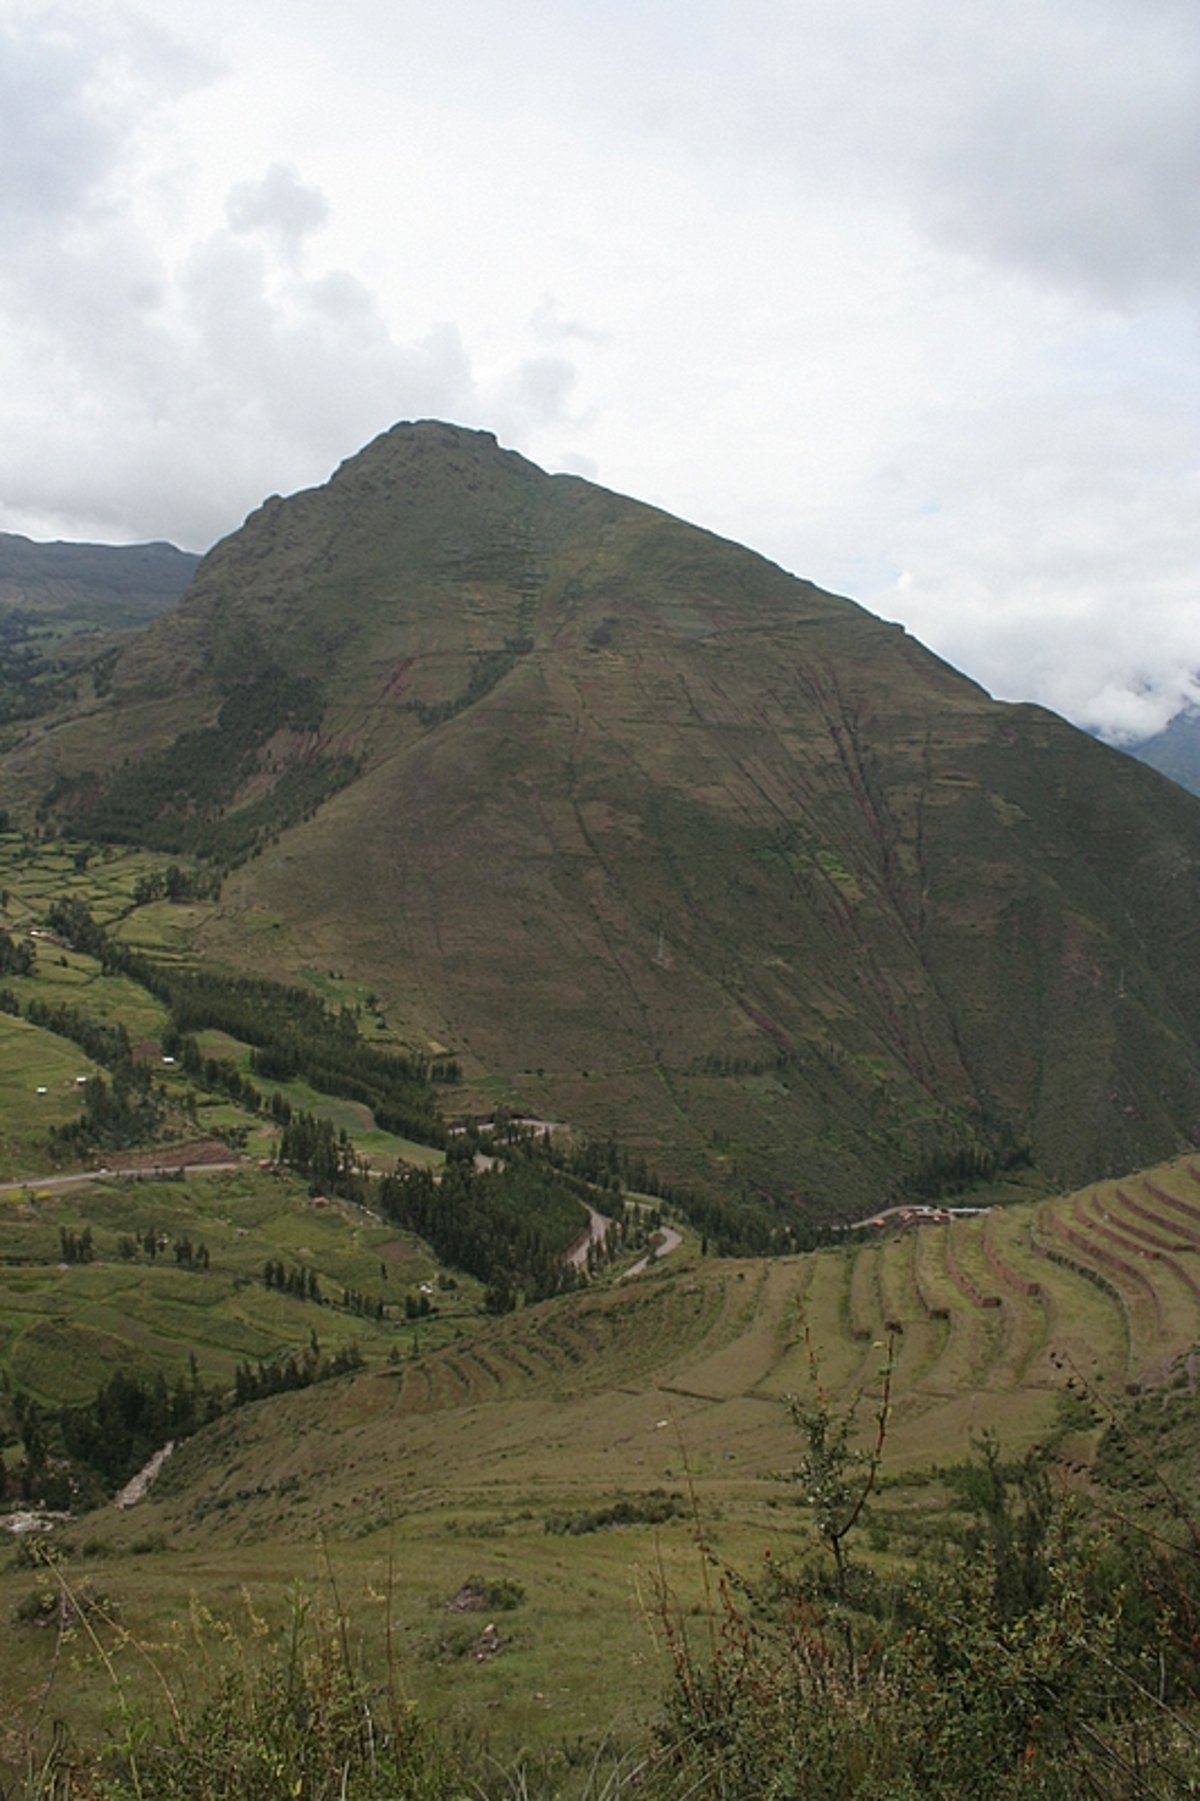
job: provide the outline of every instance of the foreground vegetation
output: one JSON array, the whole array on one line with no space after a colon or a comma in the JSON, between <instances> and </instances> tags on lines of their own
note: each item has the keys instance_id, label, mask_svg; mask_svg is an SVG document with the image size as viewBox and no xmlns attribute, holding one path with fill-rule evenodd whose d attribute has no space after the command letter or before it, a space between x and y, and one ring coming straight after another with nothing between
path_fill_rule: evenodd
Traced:
<instances>
[{"instance_id":1,"label":"foreground vegetation","mask_svg":"<svg viewBox=\"0 0 1200 1801\"><path fill-rule=\"evenodd\" d=\"M1113 1496L1063 1493L1044 1454L1005 1464L993 1439L981 1440L974 1460L949 1470L951 1502L919 1558L888 1566L858 1555L886 1449L890 1369L885 1365L870 1448L853 1448L854 1413L832 1413L817 1383L791 1410L798 1432L788 1482L812 1529L799 1557L769 1545L757 1571L737 1568L715 1551L694 1500L689 1532L703 1599L685 1608L659 1568L648 1623L657 1636L660 1707L643 1726L629 1718L574 1742L497 1756L476 1735L440 1726L414 1705L386 1588L384 1624L372 1643L344 1608L331 1561L318 1596L293 1590L275 1632L250 1606L237 1626L194 1601L186 1639L200 1683L174 1675L163 1646L133 1641L111 1597L44 1546L25 1554L35 1583L18 1614L56 1635L56 1652L25 1716L10 1723L6 1741L9 1801L304 1797L306 1801L489 1801L514 1796L782 1801L807 1795L873 1801L1098 1797L1126 1801L1197 1794L1200 1739L1200 1526L1158 1471L1136 1525ZM471 1580L454 1597L473 1661L487 1664L510 1645L509 1613L525 1600L520 1583ZM87 1734L54 1725L64 1671L83 1658L102 1671L109 1695L105 1725ZM1107 1437L1154 1469L1126 1424L1108 1421Z\"/></svg>"}]
</instances>

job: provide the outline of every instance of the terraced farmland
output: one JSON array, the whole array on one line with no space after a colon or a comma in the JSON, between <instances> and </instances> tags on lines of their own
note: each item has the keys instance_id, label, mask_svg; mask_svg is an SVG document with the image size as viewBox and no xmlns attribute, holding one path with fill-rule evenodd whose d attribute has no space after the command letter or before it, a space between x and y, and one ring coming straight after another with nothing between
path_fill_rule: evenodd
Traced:
<instances>
[{"instance_id":1,"label":"terraced farmland","mask_svg":"<svg viewBox=\"0 0 1200 1801\"><path fill-rule=\"evenodd\" d=\"M893 1414L887 1466L896 1475L969 1454L972 1439L987 1428L1014 1454L1046 1436L1055 1423L1069 1365L1115 1392L1160 1379L1200 1338L1200 1167L1185 1159L1145 1175L985 1216L916 1226L880 1241L774 1262L716 1262L698 1258L694 1244L642 1279L563 1298L490 1323L463 1321L458 1338L370 1369L350 1385L303 1401L314 1443L329 1448L326 1434L353 1429L363 1490L356 1499L373 1514L399 1500L394 1457L398 1441L420 1458L423 1492L434 1505L490 1509L552 1494L563 1502L623 1485L642 1489L678 1479L683 1461L700 1488L750 1504L795 1452L784 1399L818 1379L835 1404L877 1392L884 1345L894 1344ZM270 1462L279 1415L273 1406L248 1410L238 1426L242 1463ZM348 1503L344 1491L314 1483L304 1523L338 1529ZM218 1492L225 1478L209 1457L195 1481ZM292 1444L287 1469L309 1485L303 1454Z\"/></svg>"},{"instance_id":2,"label":"terraced farmland","mask_svg":"<svg viewBox=\"0 0 1200 1801\"><path fill-rule=\"evenodd\" d=\"M860 1395L866 1432L890 1335L896 1369L879 1518L904 1539L940 1492L927 1472L963 1458L985 1428L1014 1456L1060 1425L1067 1360L1112 1392L1165 1376L1200 1339L1200 1159L1183 1159L1142 1175L978 1217L922 1225L845 1248L770 1262L705 1260L693 1239L651 1271L487 1321L474 1298L434 1322L371 1329L235 1281L270 1240L351 1283L379 1273L383 1228L291 1198L271 1178L214 1178L203 1205L215 1264L227 1273L219 1305L217 1278L115 1266L7 1272L6 1360L28 1378L40 1358L58 1382L72 1362L120 1353L153 1364L194 1341L206 1366L309 1329L358 1337L368 1361L359 1375L239 1408L178 1448L149 1497L129 1515L102 1508L77 1532L98 1548L130 1629L154 1635L199 1592L232 1609L247 1586L264 1617L280 1618L289 1582L314 1576L320 1539L353 1603L369 1611L388 1592L412 1692L428 1708L514 1706L524 1732L583 1730L594 1717L594 1650L604 1641L609 1701L632 1720L651 1700L644 1593L664 1576L689 1605L701 1596L696 1530L735 1567L750 1568L768 1543L783 1557L809 1543L807 1513L784 1478L799 1452L785 1397L810 1392L815 1372L835 1407ZM436 1651L446 1599L473 1572L515 1581L526 1591L505 1659L449 1669ZM106 1251L134 1201L172 1230L168 1206L200 1207L196 1189L99 1187L69 1203ZM23 1593L17 1571L0 1571L0 1615ZM605 1531L587 1523L617 1508L633 1523ZM400 1280L433 1266L408 1246ZM19 1679L37 1682L37 1657Z\"/></svg>"},{"instance_id":3,"label":"terraced farmland","mask_svg":"<svg viewBox=\"0 0 1200 1801\"><path fill-rule=\"evenodd\" d=\"M772 1263L708 1264L686 1254L633 1289L598 1291L515 1316L407 1371L391 1391L388 1410L397 1415L549 1396L562 1406L602 1407L605 1396L651 1395L714 1448L728 1430L765 1469L773 1467L787 1437L782 1408L763 1408L810 1383L814 1356L826 1393L842 1401L877 1386L883 1345L894 1346L892 1462L902 1469L967 1453L971 1436L990 1427L1011 1450L1023 1449L1051 1428L1068 1366L1115 1391L1157 1382L1200 1338L1200 1162L1184 1159L1153 1171L1033 1205L910 1228L884 1240Z\"/></svg>"}]
</instances>

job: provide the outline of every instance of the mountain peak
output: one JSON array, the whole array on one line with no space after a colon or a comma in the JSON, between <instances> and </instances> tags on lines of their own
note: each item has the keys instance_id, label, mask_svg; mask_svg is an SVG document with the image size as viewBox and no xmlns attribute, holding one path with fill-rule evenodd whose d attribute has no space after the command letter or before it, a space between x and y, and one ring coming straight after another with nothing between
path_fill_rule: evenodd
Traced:
<instances>
[{"instance_id":1,"label":"mountain peak","mask_svg":"<svg viewBox=\"0 0 1200 1801\"><path fill-rule=\"evenodd\" d=\"M236 865L212 941L231 964L268 955L280 976L336 959L379 993L415 1043L451 1045L467 1070L538 1112L640 1142L675 1173L719 1185L756 1188L829 1214L1021 1155L1068 1179L1147 1163L1200 1136L1200 966L1177 951L1200 932L1200 808L1172 786L1039 710L999 705L904 634L730 542L581 480L551 478L487 433L430 419L394 425L317 488L266 506L206 558L179 613L136 641L99 694L5 761L6 788L41 800L56 777L69 823ZM268 953L237 924L249 914L278 921Z\"/></svg>"}]
</instances>

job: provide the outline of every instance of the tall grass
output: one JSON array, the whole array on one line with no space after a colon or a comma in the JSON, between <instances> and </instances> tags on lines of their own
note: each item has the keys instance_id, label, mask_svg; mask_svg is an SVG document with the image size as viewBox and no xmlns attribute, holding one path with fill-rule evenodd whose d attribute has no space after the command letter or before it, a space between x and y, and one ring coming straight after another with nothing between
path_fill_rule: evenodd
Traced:
<instances>
[{"instance_id":1,"label":"tall grass","mask_svg":"<svg viewBox=\"0 0 1200 1801\"><path fill-rule=\"evenodd\" d=\"M189 1684L169 1678L152 1651L135 1645L103 1601L49 1560L38 1572L59 1639L43 1690L14 1738L1 1801L568 1801L1173 1801L1200 1796L1200 1529L1183 1496L1158 1479L1162 1506L1133 1518L1119 1507L1084 1502L1057 1486L1045 1457L1006 1465L991 1440L955 1474L941 1539L924 1561L878 1571L856 1555L886 1445L891 1357L871 1405L875 1426L865 1450L820 1390L790 1411L797 1433L795 1501L815 1526L812 1550L793 1561L778 1547L750 1574L724 1564L695 1514L704 1604L685 1613L660 1577L652 1614L666 1650L660 1723L621 1746L599 1731L591 1742L496 1762L482 1744L429 1725L408 1701L385 1606L384 1644L368 1659L341 1603L331 1567L319 1599L294 1589L283 1629L273 1631L250 1610L236 1627L194 1606ZM82 1645L104 1666L111 1696L105 1725L93 1740L80 1743L57 1720L69 1657ZM604 1648L597 1647L595 1719L606 1718Z\"/></svg>"},{"instance_id":2,"label":"tall grass","mask_svg":"<svg viewBox=\"0 0 1200 1801\"><path fill-rule=\"evenodd\" d=\"M239 1628L194 1605L191 1618L193 1683L171 1681L150 1650L136 1644L104 1606L73 1585L58 1563L45 1568L54 1586L57 1645L46 1684L11 1748L9 1769L0 1778L3 1801L381 1801L454 1801L470 1792L455 1759L415 1715L404 1694L389 1636L383 1678L368 1677L334 1588L333 1604L320 1604L294 1588L284 1629L272 1634L251 1610ZM79 1743L57 1716L67 1650L83 1647L102 1664L110 1699L104 1728L90 1743ZM141 1655L152 1679L132 1682L124 1671L129 1651Z\"/></svg>"}]
</instances>

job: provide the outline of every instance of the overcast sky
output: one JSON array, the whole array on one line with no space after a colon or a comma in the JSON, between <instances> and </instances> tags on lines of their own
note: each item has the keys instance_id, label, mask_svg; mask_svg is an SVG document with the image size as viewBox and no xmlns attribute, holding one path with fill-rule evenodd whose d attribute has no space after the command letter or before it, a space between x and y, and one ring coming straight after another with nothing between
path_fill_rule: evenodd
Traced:
<instances>
[{"instance_id":1,"label":"overcast sky","mask_svg":"<svg viewBox=\"0 0 1200 1801\"><path fill-rule=\"evenodd\" d=\"M458 0L62 0L0 0L0 528L44 538L167 539L204 550L269 493L311 485L396 419L434 416L485 427L547 468L574 470L731 536L896 620L1003 698L1034 698L1114 737L1147 735L1200 689L1200 7L1194 0Z\"/></svg>"}]
</instances>

